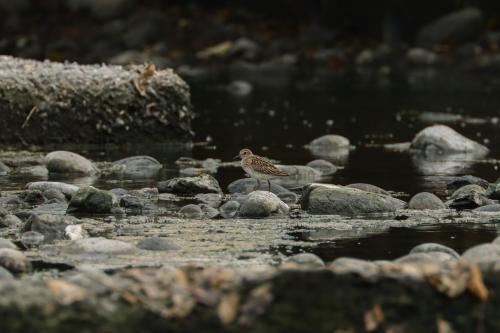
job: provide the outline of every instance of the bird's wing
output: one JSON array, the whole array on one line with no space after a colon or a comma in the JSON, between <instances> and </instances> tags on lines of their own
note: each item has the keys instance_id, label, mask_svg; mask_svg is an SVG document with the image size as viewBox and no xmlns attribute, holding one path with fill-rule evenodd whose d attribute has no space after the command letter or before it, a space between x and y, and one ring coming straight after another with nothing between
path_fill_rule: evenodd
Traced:
<instances>
[{"instance_id":1,"label":"bird's wing","mask_svg":"<svg viewBox=\"0 0 500 333\"><path fill-rule=\"evenodd\" d=\"M275 176L288 176L288 173L285 172L281 170L269 162L259 156L254 155L251 160L250 167L256 171L257 172Z\"/></svg>"}]
</instances>

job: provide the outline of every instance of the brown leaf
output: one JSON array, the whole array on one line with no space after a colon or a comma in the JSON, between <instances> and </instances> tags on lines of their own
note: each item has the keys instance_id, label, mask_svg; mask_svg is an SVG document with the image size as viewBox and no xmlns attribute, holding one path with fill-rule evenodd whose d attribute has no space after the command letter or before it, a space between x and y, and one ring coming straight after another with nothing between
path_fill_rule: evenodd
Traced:
<instances>
[{"instance_id":1,"label":"brown leaf","mask_svg":"<svg viewBox=\"0 0 500 333\"><path fill-rule=\"evenodd\" d=\"M485 285L483 281L481 272L477 264L473 263L470 267L470 272L467 286L469 291L476 296L482 301L484 302L488 300L489 294L488 290Z\"/></svg>"},{"instance_id":2,"label":"brown leaf","mask_svg":"<svg viewBox=\"0 0 500 333\"><path fill-rule=\"evenodd\" d=\"M365 330L369 332L374 331L378 328L380 323L384 321L384 315L382 310L379 304L375 304L372 309L367 310L364 315Z\"/></svg>"},{"instance_id":3,"label":"brown leaf","mask_svg":"<svg viewBox=\"0 0 500 333\"><path fill-rule=\"evenodd\" d=\"M53 279L47 281L47 285L48 289L52 294L61 304L68 305L74 303L74 302L83 300L87 297L88 293L85 289L81 287L63 280L57 280Z\"/></svg>"},{"instance_id":4,"label":"brown leaf","mask_svg":"<svg viewBox=\"0 0 500 333\"><path fill-rule=\"evenodd\" d=\"M225 325L227 325L234 321L237 315L239 307L239 296L237 292L233 291L224 295L221 300L218 307L218 315L221 321Z\"/></svg>"}]
</instances>

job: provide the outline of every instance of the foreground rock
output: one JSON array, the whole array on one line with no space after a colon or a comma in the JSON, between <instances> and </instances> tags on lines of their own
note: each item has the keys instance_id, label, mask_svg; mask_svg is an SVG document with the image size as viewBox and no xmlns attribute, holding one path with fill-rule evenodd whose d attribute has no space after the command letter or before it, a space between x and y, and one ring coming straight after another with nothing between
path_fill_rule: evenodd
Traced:
<instances>
[{"instance_id":1,"label":"foreground rock","mask_svg":"<svg viewBox=\"0 0 500 333\"><path fill-rule=\"evenodd\" d=\"M110 191L106 191L95 188L91 186L87 186L79 189L74 195L69 203L68 210L69 213L74 213L78 212L85 213L110 213L112 209L116 204L114 195Z\"/></svg>"},{"instance_id":2,"label":"foreground rock","mask_svg":"<svg viewBox=\"0 0 500 333\"><path fill-rule=\"evenodd\" d=\"M202 176L192 177L174 178L166 181L158 182L158 188L161 193L171 193L181 195L195 195L201 193L221 193L222 191L217 180L213 177L209 175L200 175Z\"/></svg>"},{"instance_id":3,"label":"foreground rock","mask_svg":"<svg viewBox=\"0 0 500 333\"><path fill-rule=\"evenodd\" d=\"M89 175L93 175L99 172L99 169L90 161L84 157L78 154L72 152L66 151L55 151L46 155L45 159L46 167L50 173L67 174Z\"/></svg>"},{"instance_id":4,"label":"foreground rock","mask_svg":"<svg viewBox=\"0 0 500 333\"><path fill-rule=\"evenodd\" d=\"M426 128L419 132L412 141L411 148L414 149L429 152L452 153L471 153L477 156L488 154L488 148L474 141L469 139L447 126L443 125L434 125Z\"/></svg>"},{"instance_id":5,"label":"foreground rock","mask_svg":"<svg viewBox=\"0 0 500 333\"><path fill-rule=\"evenodd\" d=\"M255 191L251 192L243 202L239 210L239 216L242 217L258 218L267 217L274 213L288 213L289 209L288 205L281 201L274 193L266 191Z\"/></svg>"},{"instance_id":6,"label":"foreground rock","mask_svg":"<svg viewBox=\"0 0 500 333\"><path fill-rule=\"evenodd\" d=\"M311 184L304 189L301 201L301 208L312 214L328 214L351 215L359 215L375 213L383 213L394 212L405 207L406 203L398 199L386 195L368 192L357 189L342 186L322 184Z\"/></svg>"},{"instance_id":7,"label":"foreground rock","mask_svg":"<svg viewBox=\"0 0 500 333\"><path fill-rule=\"evenodd\" d=\"M0 132L0 141L6 143L18 143L20 135L25 142L40 144L53 142L100 143L104 141L119 142L157 142L161 140L174 139L181 141L189 140L192 136L190 122L192 118L189 89L186 83L170 70L157 71L150 66L134 66L127 68L119 66L91 65L81 65L70 63L43 62L13 58L9 56L1 56L0 61L0 93L3 97L0 103L0 115L9 122L5 125L18 128L20 132L6 131Z\"/></svg>"},{"instance_id":8,"label":"foreground rock","mask_svg":"<svg viewBox=\"0 0 500 333\"><path fill-rule=\"evenodd\" d=\"M445 204L435 195L431 193L426 192L422 192L417 194L412 197L408 204L409 209L423 210L430 209L428 210L444 209L446 208Z\"/></svg>"}]
</instances>

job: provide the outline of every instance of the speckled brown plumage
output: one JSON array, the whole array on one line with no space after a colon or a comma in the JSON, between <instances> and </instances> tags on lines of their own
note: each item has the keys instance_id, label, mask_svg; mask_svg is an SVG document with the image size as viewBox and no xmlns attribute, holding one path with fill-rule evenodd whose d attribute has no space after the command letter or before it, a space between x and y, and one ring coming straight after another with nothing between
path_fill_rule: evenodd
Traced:
<instances>
[{"instance_id":1,"label":"speckled brown plumage","mask_svg":"<svg viewBox=\"0 0 500 333\"><path fill-rule=\"evenodd\" d=\"M253 169L254 172L257 173L274 176L288 176L288 173L281 170L268 161L257 155L252 155L249 156L242 159L242 166L244 167Z\"/></svg>"}]
</instances>

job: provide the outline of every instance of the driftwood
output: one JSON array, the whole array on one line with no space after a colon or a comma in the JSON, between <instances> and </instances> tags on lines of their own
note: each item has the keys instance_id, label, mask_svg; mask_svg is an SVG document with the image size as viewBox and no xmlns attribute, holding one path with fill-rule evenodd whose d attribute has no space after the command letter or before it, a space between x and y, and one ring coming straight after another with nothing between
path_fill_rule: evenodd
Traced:
<instances>
[{"instance_id":1,"label":"driftwood","mask_svg":"<svg viewBox=\"0 0 500 333\"><path fill-rule=\"evenodd\" d=\"M190 124L192 116L189 87L184 81L171 70L157 70L149 64L127 68L119 66L93 65L82 65L71 63L42 62L15 58L8 56L0 56L0 143L22 143L26 144L61 143L93 143L160 142L164 140L187 141L192 135Z\"/></svg>"}]
</instances>

